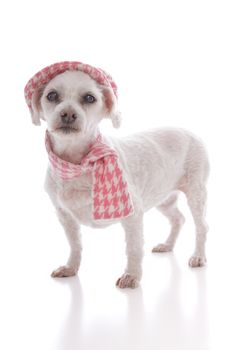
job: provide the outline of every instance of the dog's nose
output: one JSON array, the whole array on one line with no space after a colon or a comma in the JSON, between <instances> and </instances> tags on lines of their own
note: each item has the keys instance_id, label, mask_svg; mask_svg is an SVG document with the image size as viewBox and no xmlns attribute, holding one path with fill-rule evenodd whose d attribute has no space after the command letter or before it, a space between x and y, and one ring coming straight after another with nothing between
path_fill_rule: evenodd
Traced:
<instances>
[{"instance_id":1,"label":"dog's nose","mask_svg":"<svg viewBox=\"0 0 228 350\"><path fill-rule=\"evenodd\" d=\"M68 111L62 111L60 114L61 119L63 124L71 124L76 120L77 116L75 112L70 110Z\"/></svg>"}]
</instances>

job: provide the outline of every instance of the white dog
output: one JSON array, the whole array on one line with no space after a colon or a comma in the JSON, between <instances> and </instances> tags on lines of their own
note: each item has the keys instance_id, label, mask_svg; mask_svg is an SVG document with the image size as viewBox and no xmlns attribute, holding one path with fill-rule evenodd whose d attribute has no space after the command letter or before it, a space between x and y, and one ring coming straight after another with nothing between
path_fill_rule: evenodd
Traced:
<instances>
[{"instance_id":1,"label":"white dog","mask_svg":"<svg viewBox=\"0 0 228 350\"><path fill-rule=\"evenodd\" d=\"M70 256L66 265L60 267L52 273L52 277L63 277L75 275L79 268L81 257L80 226L85 225L100 228L120 221L126 233L126 242L127 264L124 274L117 281L117 286L121 288L129 287L134 288L138 285L142 275L143 241L143 214L154 206L169 219L171 226L171 231L165 243L161 244L154 248L152 252L167 252L173 250L177 238L185 219L176 206L178 195L181 190L186 195L196 228L196 243L195 250L189 261L190 267L197 267L202 266L206 263L205 248L207 225L205 221L206 185L209 170L209 166L206 152L200 140L185 130L179 129L163 129L138 133L134 135L120 139L109 139L102 137L101 143L107 146L116 163L125 186L125 203L122 207L122 211L127 208L125 215L120 214L115 217L104 217L100 220L94 217L94 168L96 163L102 165L106 155L101 156L101 160L89 161L84 172L77 176L64 177L64 166L68 167L64 161L72 165L80 168L94 144L99 143L99 123L104 118L111 118L114 127L118 127L120 123L120 118L116 108L117 101L116 94L116 86L111 77L101 70L85 65L74 67L67 62L48 67L30 81L25 89L27 102L31 110L34 124L39 124L40 117L47 122L47 147L51 153L52 166L48 168L45 187L56 209L60 221L63 226L71 248ZM62 170L58 168L59 164L63 166ZM106 209L100 205L99 210ZM114 209L110 207L111 214ZM113 199L110 193L111 203Z\"/></svg>"}]
</instances>

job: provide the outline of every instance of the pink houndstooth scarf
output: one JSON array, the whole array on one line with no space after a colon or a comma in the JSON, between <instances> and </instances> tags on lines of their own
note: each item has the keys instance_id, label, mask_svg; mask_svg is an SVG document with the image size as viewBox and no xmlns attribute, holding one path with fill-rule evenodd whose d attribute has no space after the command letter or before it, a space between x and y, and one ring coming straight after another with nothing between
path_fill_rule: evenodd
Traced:
<instances>
[{"instance_id":1,"label":"pink houndstooth scarf","mask_svg":"<svg viewBox=\"0 0 228 350\"><path fill-rule=\"evenodd\" d=\"M65 180L71 180L86 174L92 173L93 177L92 193L93 205L93 218L96 220L122 218L133 214L133 206L129 192L128 193L127 183L124 177L123 172L119 165L117 152L103 141L101 134L91 146L89 153L84 157L79 165L74 164L63 160L53 153L49 135L47 131L45 143L51 165L53 175Z\"/></svg>"}]
</instances>

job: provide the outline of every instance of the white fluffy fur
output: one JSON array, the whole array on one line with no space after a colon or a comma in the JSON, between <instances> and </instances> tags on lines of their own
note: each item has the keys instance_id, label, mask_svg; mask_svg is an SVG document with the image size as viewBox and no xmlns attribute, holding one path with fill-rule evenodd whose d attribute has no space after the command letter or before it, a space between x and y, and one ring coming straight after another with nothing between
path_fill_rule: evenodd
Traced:
<instances>
[{"instance_id":1,"label":"white fluffy fur","mask_svg":"<svg viewBox=\"0 0 228 350\"><path fill-rule=\"evenodd\" d=\"M165 243L161 244L154 248L152 252L167 252L173 249L180 230L184 222L184 218L176 206L179 191L185 192L196 227L196 241L195 250L189 261L191 267L203 266L206 262L205 249L207 226L205 221L206 187L205 187L209 169L207 154L200 140L185 130L179 129L160 129L152 131L142 132L125 138L107 140L116 150L125 173L134 204L134 215L121 220L126 236L127 265L124 274L118 279L117 284L120 288L129 287L133 288L137 286L142 276L143 240L143 214L154 206L169 219L171 226L171 231ZM55 153L65 160L79 164L83 156L88 152L89 145L96 138L98 131L98 125L103 118L111 118L114 126L119 126L120 119L116 107L116 101L112 91L99 85L87 75L81 72L65 72L52 79L41 93L35 95L33 102L34 116L46 120ZM93 227L105 227L117 221L97 222L92 219L92 203L91 192L92 180L91 175L85 175L80 178L70 181L64 181L52 176L48 167L46 182L46 189L56 209L60 221L63 226L70 245L71 251L67 264L59 268L52 273L52 277L61 277L75 275L79 268L81 257L80 226L85 225ZM62 128L61 113L73 110L77 117L72 126L75 128L66 133ZM53 90L57 91L60 97L58 103L47 101L47 93ZM88 93L96 97L96 102L92 104L83 103L83 96Z\"/></svg>"}]
</instances>

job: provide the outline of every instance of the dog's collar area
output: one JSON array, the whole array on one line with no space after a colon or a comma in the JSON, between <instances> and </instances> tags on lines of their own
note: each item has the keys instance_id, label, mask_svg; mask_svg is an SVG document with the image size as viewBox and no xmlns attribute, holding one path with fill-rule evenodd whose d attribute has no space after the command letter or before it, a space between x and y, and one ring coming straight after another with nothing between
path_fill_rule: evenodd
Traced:
<instances>
[{"instance_id":1,"label":"dog's collar area","mask_svg":"<svg viewBox=\"0 0 228 350\"><path fill-rule=\"evenodd\" d=\"M98 135L94 143L91 145L89 153L82 159L81 164L74 164L61 159L53 152L48 131L46 133L45 143L51 166L53 176L62 180L67 181L76 179L86 174L92 174L93 181L92 186L92 212L94 220L107 220L125 217L132 215L134 211L132 202L126 181L124 177L123 171L119 165L118 156L115 150L105 143L101 134Z\"/></svg>"},{"instance_id":2,"label":"dog's collar area","mask_svg":"<svg viewBox=\"0 0 228 350\"><path fill-rule=\"evenodd\" d=\"M89 145L89 150L88 152L81 161L79 165L65 160L60 157L54 153L50 135L47 129L45 137L45 144L46 148L52 168L52 171L54 175L63 180L71 180L84 174L92 172L93 165L90 158L89 163L87 157L92 155L95 145L102 143L103 141L102 135L99 132L94 142ZM95 161L95 153L93 158ZM111 147L108 151L112 150Z\"/></svg>"}]
</instances>

